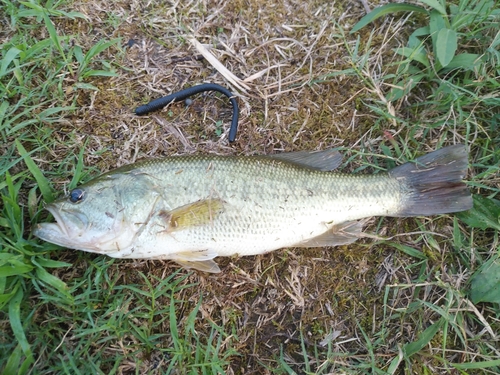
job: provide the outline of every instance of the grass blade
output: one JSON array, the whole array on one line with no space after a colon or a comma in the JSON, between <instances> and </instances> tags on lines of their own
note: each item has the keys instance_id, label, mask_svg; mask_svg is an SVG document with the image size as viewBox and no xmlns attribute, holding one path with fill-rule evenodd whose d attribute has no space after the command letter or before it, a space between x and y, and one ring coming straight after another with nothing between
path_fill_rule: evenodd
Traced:
<instances>
[{"instance_id":1,"label":"grass blade","mask_svg":"<svg viewBox=\"0 0 500 375\"><path fill-rule=\"evenodd\" d=\"M60 43L59 37L56 30L54 25L50 19L46 11L43 11L43 17L46 27L48 31L53 44L59 52L64 61L67 62L67 59L65 55L62 47Z\"/></svg>"},{"instance_id":2,"label":"grass blade","mask_svg":"<svg viewBox=\"0 0 500 375\"><path fill-rule=\"evenodd\" d=\"M48 181L45 177L41 171L31 158L29 154L21 143L16 138L16 145L19 153L23 158L29 170L37 182L39 188L45 201L48 203L52 202L54 200L54 196L51 188Z\"/></svg>"},{"instance_id":3,"label":"grass blade","mask_svg":"<svg viewBox=\"0 0 500 375\"><path fill-rule=\"evenodd\" d=\"M417 12L426 14L429 12L422 7L414 5L401 3L390 3L377 8L372 11L366 15L354 26L350 32L350 34L356 32L370 23L383 16L392 13L404 11L411 12Z\"/></svg>"},{"instance_id":4,"label":"grass blade","mask_svg":"<svg viewBox=\"0 0 500 375\"><path fill-rule=\"evenodd\" d=\"M26 358L29 362L33 362L33 357L30 345L27 340L21 321L20 310L21 312L21 302L23 298L24 294L18 283L16 293L9 303L9 321L13 332Z\"/></svg>"},{"instance_id":5,"label":"grass blade","mask_svg":"<svg viewBox=\"0 0 500 375\"><path fill-rule=\"evenodd\" d=\"M9 357L7 363L3 369L4 373L7 374L15 374L19 368L19 365L21 361L22 353L22 349L20 345L18 344Z\"/></svg>"},{"instance_id":6,"label":"grass blade","mask_svg":"<svg viewBox=\"0 0 500 375\"><path fill-rule=\"evenodd\" d=\"M500 359L495 359L497 360L483 361L479 362L463 363L451 363L452 366L458 369L464 370L471 369L480 369L498 366L500 366Z\"/></svg>"},{"instance_id":7,"label":"grass blade","mask_svg":"<svg viewBox=\"0 0 500 375\"><path fill-rule=\"evenodd\" d=\"M419 1L431 7L436 10L443 15L446 15L446 10L444 6L437 0L421 0Z\"/></svg>"},{"instance_id":8,"label":"grass blade","mask_svg":"<svg viewBox=\"0 0 500 375\"><path fill-rule=\"evenodd\" d=\"M422 252L409 246L394 242L387 242L387 244L397 249L410 256L418 259L425 260L427 259L427 256Z\"/></svg>"},{"instance_id":9,"label":"grass blade","mask_svg":"<svg viewBox=\"0 0 500 375\"><path fill-rule=\"evenodd\" d=\"M18 55L21 51L15 47L11 47L13 48L9 49L3 58L0 67L0 77L2 77L6 74L7 68L10 64Z\"/></svg>"},{"instance_id":10,"label":"grass blade","mask_svg":"<svg viewBox=\"0 0 500 375\"><path fill-rule=\"evenodd\" d=\"M416 341L408 343L403 347L403 351L408 358L415 354L419 352L426 345L427 345L441 328L444 323L444 318L438 319L438 321L427 328L421 333Z\"/></svg>"}]
</instances>

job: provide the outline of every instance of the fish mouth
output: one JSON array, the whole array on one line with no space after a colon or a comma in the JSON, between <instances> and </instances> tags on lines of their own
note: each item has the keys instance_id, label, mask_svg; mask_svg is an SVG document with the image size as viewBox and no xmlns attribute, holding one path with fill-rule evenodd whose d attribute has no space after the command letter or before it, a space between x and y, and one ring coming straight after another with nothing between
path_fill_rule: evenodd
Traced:
<instances>
[{"instance_id":1,"label":"fish mouth","mask_svg":"<svg viewBox=\"0 0 500 375\"><path fill-rule=\"evenodd\" d=\"M49 242L62 246L72 248L78 247L78 242L75 240L84 232L87 227L87 222L86 218L83 214L76 212L71 212L62 210L52 205L49 205L44 208L51 213L55 220L55 222L45 223L38 223L33 232L33 234L43 240Z\"/></svg>"},{"instance_id":2,"label":"fish mouth","mask_svg":"<svg viewBox=\"0 0 500 375\"><path fill-rule=\"evenodd\" d=\"M45 241L67 248L85 251L93 253L106 254L110 255L128 247L135 236L135 232L128 230L123 231L128 234L124 239L118 238L115 232L119 232L122 228L111 228L107 231L99 230L94 227L85 213L74 209L75 208L67 209L56 204L47 205L45 209L51 213L56 222L38 223L32 232L35 236ZM121 224L120 219L116 223Z\"/></svg>"}]
</instances>

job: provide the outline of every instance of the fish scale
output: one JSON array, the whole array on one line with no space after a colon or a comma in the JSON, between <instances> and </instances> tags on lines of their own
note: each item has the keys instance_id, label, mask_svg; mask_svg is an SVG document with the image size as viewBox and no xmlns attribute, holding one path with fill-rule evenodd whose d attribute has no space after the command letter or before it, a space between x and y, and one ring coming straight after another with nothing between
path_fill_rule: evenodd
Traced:
<instances>
[{"instance_id":1,"label":"fish scale","mask_svg":"<svg viewBox=\"0 0 500 375\"><path fill-rule=\"evenodd\" d=\"M261 254L285 247L332 246L351 243L361 236L362 222L357 220L373 216L415 216L461 211L471 207L473 199L462 180L467 166L467 154L464 146L456 145L433 152L387 172L373 175L356 175L334 172L341 160L336 151L286 153L274 156L182 156L142 161L110 171L72 191L68 197L64 197L47 206L57 222L38 224L33 233L44 240L70 248L125 258L171 259L186 267L217 273L219 269L213 259L218 256L249 255Z\"/></svg>"},{"instance_id":2,"label":"fish scale","mask_svg":"<svg viewBox=\"0 0 500 375\"><path fill-rule=\"evenodd\" d=\"M229 158L197 157L184 157L164 160L138 167L141 172L155 176L159 185L165 185L167 207L182 206L201 199L214 198L225 201L225 213L213 219L209 225L188 228L172 236L185 247L214 249L220 255L254 255L302 242L310 235L319 235L336 224L365 217L395 212L401 200L396 181L385 174L363 177L308 170L283 162L256 158L246 159L236 164ZM148 245L143 247L151 251L156 234L148 230L149 237L143 239ZM246 181L243 185L235 185L235 181ZM191 165L188 170L182 169L182 165ZM169 246L172 250L178 246L174 243Z\"/></svg>"}]
</instances>

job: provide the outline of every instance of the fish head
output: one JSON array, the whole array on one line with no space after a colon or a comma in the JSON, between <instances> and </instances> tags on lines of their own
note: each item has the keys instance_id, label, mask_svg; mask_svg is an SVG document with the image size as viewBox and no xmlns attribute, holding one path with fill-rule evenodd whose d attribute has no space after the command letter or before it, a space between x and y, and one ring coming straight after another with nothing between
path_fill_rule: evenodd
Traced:
<instances>
[{"instance_id":1,"label":"fish head","mask_svg":"<svg viewBox=\"0 0 500 375\"><path fill-rule=\"evenodd\" d=\"M64 247L102 254L118 253L131 247L134 240L142 225L147 222L148 214L147 207L151 207L147 188L141 186L129 187L130 179L122 175L104 175L86 184L72 190L66 195L49 204L45 208L54 216L55 222L38 224L34 229L33 234L44 240Z\"/></svg>"}]
</instances>

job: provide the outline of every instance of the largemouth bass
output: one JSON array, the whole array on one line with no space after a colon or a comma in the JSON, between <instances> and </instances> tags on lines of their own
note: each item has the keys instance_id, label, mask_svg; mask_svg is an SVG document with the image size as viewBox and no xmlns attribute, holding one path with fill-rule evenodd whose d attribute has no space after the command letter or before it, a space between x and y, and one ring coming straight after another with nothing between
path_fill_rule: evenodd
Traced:
<instances>
[{"instance_id":1,"label":"largemouth bass","mask_svg":"<svg viewBox=\"0 0 500 375\"><path fill-rule=\"evenodd\" d=\"M362 230L361 219L373 216L392 216L397 217L431 215L463 211L472 207L471 195L462 179L467 169L467 153L464 145L454 145L431 153L384 173L369 175L355 175L333 172L340 164L341 158L338 152L331 150L316 152L295 152L269 156L180 156L141 161L106 173L87 183L72 190L69 194L46 206L55 219L56 223L41 223L35 227L34 234L44 240L65 247L122 258L170 259L185 267L211 272L221 271L213 259L218 256L249 255L261 254L285 247L320 247L351 243L359 237Z\"/></svg>"}]
</instances>

